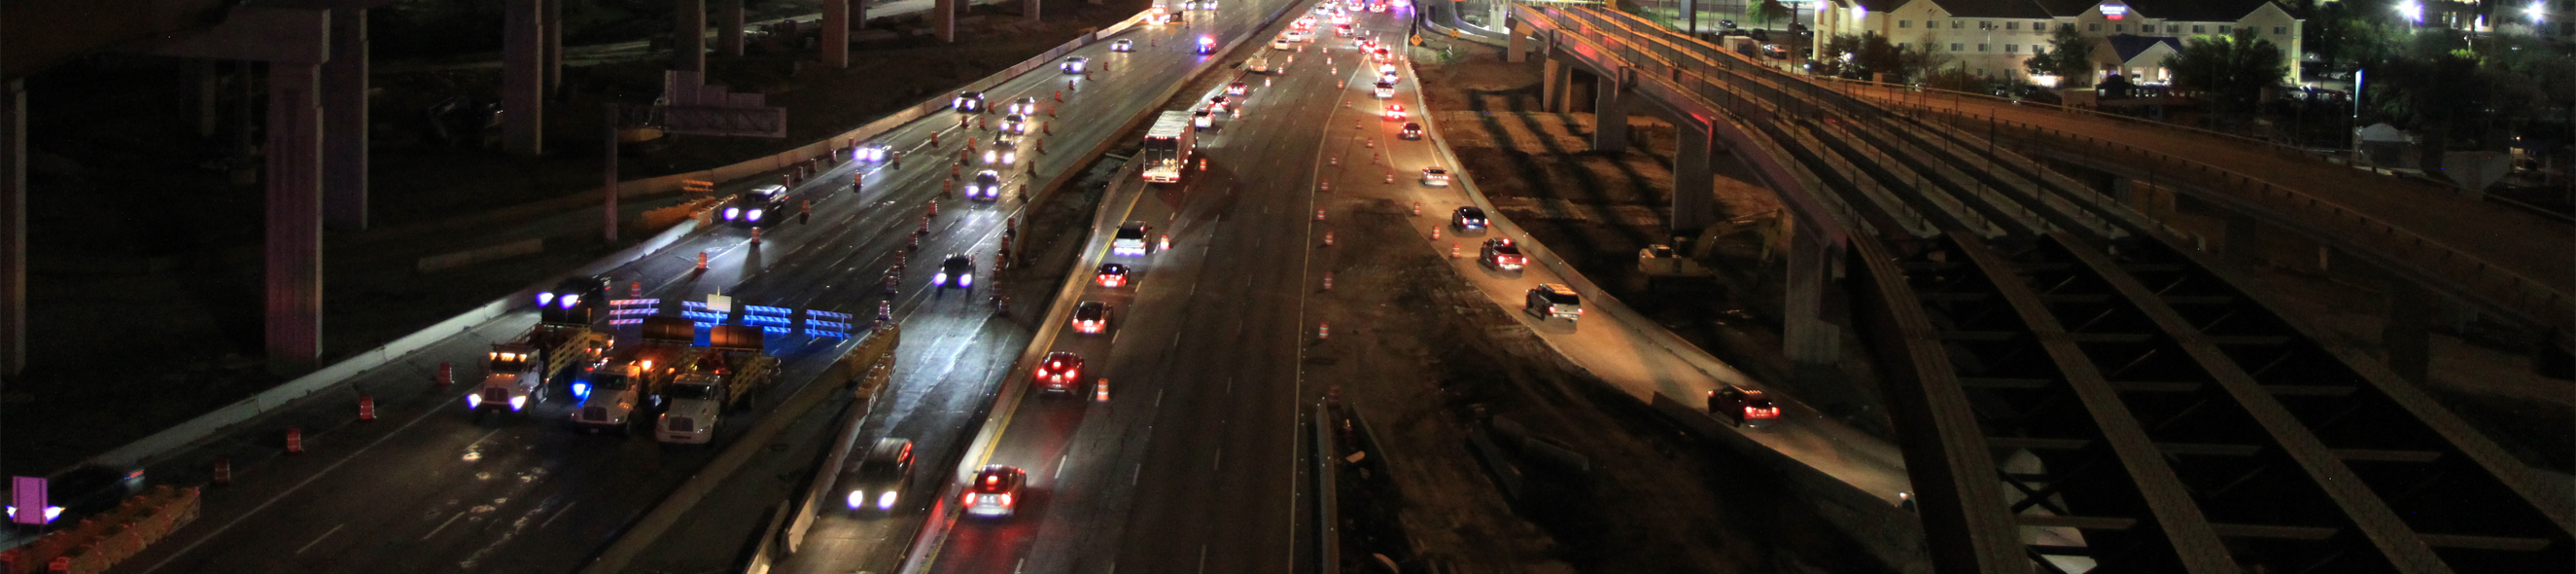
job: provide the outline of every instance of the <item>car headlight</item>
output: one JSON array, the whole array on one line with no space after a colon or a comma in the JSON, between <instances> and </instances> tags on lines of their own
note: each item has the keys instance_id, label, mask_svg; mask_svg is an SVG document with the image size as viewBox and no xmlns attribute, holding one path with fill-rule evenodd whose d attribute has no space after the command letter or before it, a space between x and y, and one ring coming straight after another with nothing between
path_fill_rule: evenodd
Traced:
<instances>
[{"instance_id":1,"label":"car headlight","mask_svg":"<svg viewBox=\"0 0 2576 574\"><path fill-rule=\"evenodd\" d=\"M528 396L522 395L511 397L508 402L512 411L516 412L522 409L527 401Z\"/></svg>"},{"instance_id":2,"label":"car headlight","mask_svg":"<svg viewBox=\"0 0 2576 574\"><path fill-rule=\"evenodd\" d=\"M895 490L888 490L878 497L877 505L880 510L887 510L892 508L899 498L899 492Z\"/></svg>"},{"instance_id":3,"label":"car headlight","mask_svg":"<svg viewBox=\"0 0 2576 574\"><path fill-rule=\"evenodd\" d=\"M535 295L539 306L543 307L551 304L554 297L554 294L550 292L541 292Z\"/></svg>"},{"instance_id":4,"label":"car headlight","mask_svg":"<svg viewBox=\"0 0 2576 574\"><path fill-rule=\"evenodd\" d=\"M947 282L948 275L944 272L940 272L934 274L934 285L945 285Z\"/></svg>"},{"instance_id":5,"label":"car headlight","mask_svg":"<svg viewBox=\"0 0 2576 574\"><path fill-rule=\"evenodd\" d=\"M727 207L723 213L723 219L730 221L739 218L741 210L735 207Z\"/></svg>"},{"instance_id":6,"label":"car headlight","mask_svg":"<svg viewBox=\"0 0 2576 574\"><path fill-rule=\"evenodd\" d=\"M469 409L479 408L480 404L483 399L479 393L466 395L466 399Z\"/></svg>"},{"instance_id":7,"label":"car headlight","mask_svg":"<svg viewBox=\"0 0 2576 574\"><path fill-rule=\"evenodd\" d=\"M1003 163L1015 163L1016 155L1014 151L1010 153L1005 153L1003 157Z\"/></svg>"},{"instance_id":8,"label":"car headlight","mask_svg":"<svg viewBox=\"0 0 2576 574\"><path fill-rule=\"evenodd\" d=\"M987 150L989 151L984 152L984 161L987 163L994 163L997 159L998 156L996 152Z\"/></svg>"},{"instance_id":9,"label":"car headlight","mask_svg":"<svg viewBox=\"0 0 2576 574\"><path fill-rule=\"evenodd\" d=\"M754 221L761 220L764 214L764 210L759 208L755 208L748 211L747 215L747 219Z\"/></svg>"},{"instance_id":10,"label":"car headlight","mask_svg":"<svg viewBox=\"0 0 2576 574\"><path fill-rule=\"evenodd\" d=\"M848 508L854 510L862 508L864 503L865 495L864 491L858 490L854 490L849 492L846 498L846 504Z\"/></svg>"},{"instance_id":11,"label":"car headlight","mask_svg":"<svg viewBox=\"0 0 2576 574\"><path fill-rule=\"evenodd\" d=\"M971 287L973 279L972 273L962 274L959 277L959 285L962 287Z\"/></svg>"}]
</instances>

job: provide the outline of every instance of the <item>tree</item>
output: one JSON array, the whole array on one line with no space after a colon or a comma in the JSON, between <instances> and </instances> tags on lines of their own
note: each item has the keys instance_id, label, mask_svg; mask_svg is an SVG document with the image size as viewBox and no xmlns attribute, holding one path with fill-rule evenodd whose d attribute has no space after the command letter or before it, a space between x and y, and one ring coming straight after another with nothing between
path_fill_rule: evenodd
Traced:
<instances>
[{"instance_id":1,"label":"tree","mask_svg":"<svg viewBox=\"0 0 2576 574\"><path fill-rule=\"evenodd\" d=\"M1815 63L1816 73L1850 79L1877 80L1879 74L1885 74L1889 83L1909 83L1922 72L1933 67L1936 58L1929 50L1920 48L1909 49L1898 47L1876 32L1865 32L1862 36L1837 35L1829 41Z\"/></svg>"},{"instance_id":2,"label":"tree","mask_svg":"<svg viewBox=\"0 0 2576 574\"><path fill-rule=\"evenodd\" d=\"M2061 26L2051 33L2048 47L2026 60L2026 68L2034 75L2049 75L2059 77L2061 87L2086 87L2092 84L2092 57L2093 45L2092 40L2070 26Z\"/></svg>"},{"instance_id":3,"label":"tree","mask_svg":"<svg viewBox=\"0 0 2576 574\"><path fill-rule=\"evenodd\" d=\"M1794 20L1794 11L1779 0L1761 0L1748 8L1747 20L1757 23L1768 24Z\"/></svg>"},{"instance_id":4,"label":"tree","mask_svg":"<svg viewBox=\"0 0 2576 574\"><path fill-rule=\"evenodd\" d=\"M2251 111L2264 89L2280 85L2287 74L2288 67L2282 49L2259 38L2255 27L2241 27L2230 36L2200 36L2187 39L2178 53L2165 59L2161 65L2173 71L2173 81L2180 86L2201 92L2214 111Z\"/></svg>"}]
</instances>

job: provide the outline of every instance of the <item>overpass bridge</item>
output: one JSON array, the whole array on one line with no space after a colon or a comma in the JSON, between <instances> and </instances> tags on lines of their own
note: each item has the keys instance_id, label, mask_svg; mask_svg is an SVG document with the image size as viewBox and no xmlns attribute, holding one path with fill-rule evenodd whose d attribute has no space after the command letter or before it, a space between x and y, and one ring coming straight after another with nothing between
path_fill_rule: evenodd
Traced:
<instances>
[{"instance_id":1,"label":"overpass bridge","mask_svg":"<svg viewBox=\"0 0 2576 574\"><path fill-rule=\"evenodd\" d=\"M1784 346L1801 368L1829 369L1840 330L1816 313L1828 280L1847 276L1853 327L1878 361L1936 567L1941 572L2122 571L2157 572L2441 572L2562 571L2576 567L2576 500L2425 396L2405 374L2360 349L2322 336L2311 319L2286 314L2225 260L2204 254L2187 233L2134 211L2113 194L2061 171L2069 163L2112 173L2151 173L2144 185L2190 193L2391 269L2393 275L2541 328L2564 328L2569 316L2566 282L2468 243L2445 243L2447 228L2418 229L2273 182L2096 140L2003 139L2003 120L1940 112L1817 84L1613 10L1521 5L1512 9L1509 59L1541 58L1544 106L1562 113L1588 98L1597 115L1594 148L1618 150L1630 111L1664 116L1679 128L1672 227L1681 234L1709 224L1710 164L1723 152L1779 194L1798 229L1790 254ZM1577 99L1579 75L1590 79L1590 97Z\"/></svg>"}]
</instances>

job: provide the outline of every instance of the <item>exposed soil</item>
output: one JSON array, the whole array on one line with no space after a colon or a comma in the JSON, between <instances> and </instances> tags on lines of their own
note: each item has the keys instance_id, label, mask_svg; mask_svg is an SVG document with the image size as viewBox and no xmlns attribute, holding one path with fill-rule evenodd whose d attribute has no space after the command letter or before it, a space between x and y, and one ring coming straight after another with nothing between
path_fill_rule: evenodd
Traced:
<instances>
[{"instance_id":1,"label":"exposed soil","mask_svg":"<svg viewBox=\"0 0 2576 574\"><path fill-rule=\"evenodd\" d=\"M1479 188L1502 212L1595 283L1691 343L1766 384L1789 386L1793 370L1781 349L1780 322L1785 262L1777 242L1781 204L1777 195L1756 182L1748 169L1721 153L1715 163L1718 223L1698 237L1667 237L1676 136L1674 127L1642 111L1631 113L1628 151L1591 152L1595 121L1588 94L1576 89L1576 113L1542 113L1538 63L1504 63L1500 48L1428 36L1425 50L1446 50L1449 57L1416 59L1429 111L1438 115L1441 132ZM1817 382L1788 388L1791 394L1868 432L1886 434L1869 365L1857 343L1846 343L1845 382ZM1636 267L1638 251L1654 243L1689 250L1714 273L1713 277L1648 280Z\"/></svg>"},{"instance_id":2,"label":"exposed soil","mask_svg":"<svg viewBox=\"0 0 2576 574\"><path fill-rule=\"evenodd\" d=\"M29 79L30 107L30 367L0 395L0 432L11 438L0 464L24 474L47 472L275 385L262 345L262 192L253 169L236 181L233 165L260 166L235 154L243 125L256 126L266 95L249 93L251 123L235 115L242 80L229 65L215 66L213 132L199 135L199 62L109 54L62 66ZM606 102L643 105L658 97L668 50L650 59L566 68L564 89L549 106L547 156L524 160L487 148L480 110L497 99L498 70L468 68L376 74L371 105L371 231L330 233L325 238L324 361L332 361L396 338L619 248L600 240L597 207L579 196L595 192L601 175L600 124ZM783 37L759 36L743 58L708 56L714 80L789 109L789 139L678 137L667 143L628 146L620 166L622 180L703 169L770 154L851 128L1133 14L1144 0L1049 0L1045 25L1018 25L1017 8L980 7L960 21L960 44L943 45L911 33L918 24L876 21L905 35L856 45L851 69L822 71L802 44ZM433 273L413 270L420 257L527 239L545 239L543 252ZM634 229L634 213L677 200L668 197L626 206L628 242L658 231ZM451 101L461 110L433 120L430 108ZM254 90L265 83L255 69L246 79Z\"/></svg>"},{"instance_id":3,"label":"exposed soil","mask_svg":"<svg viewBox=\"0 0 2576 574\"><path fill-rule=\"evenodd\" d=\"M1346 571L1375 571L1369 553L1385 553L1414 570L1437 563L1451 572L1795 572L1810 564L1832 572L1877 572L1855 553L1837 549L1841 536L1819 528L1811 511L1750 493L1779 491L1758 466L1667 427L1648 408L1556 354L1510 314L1489 302L1412 234L1404 208L1384 200L1343 207L1341 247L1320 251L1315 262L1337 274L1337 287L1308 297L1314 318L1335 324L1333 338L1310 347L1304 377L1333 387L1384 444L1371 454L1392 476L1392 491L1369 489L1364 481L1346 481L1345 497L1391 506L1401 542L1385 540L1385 525L1362 522L1374 513L1344 502ZM1509 499L1468 438L1502 418L1587 459L1590 473L1570 471L1509 446L1500 464L1529 478L1519 500Z\"/></svg>"}]
</instances>

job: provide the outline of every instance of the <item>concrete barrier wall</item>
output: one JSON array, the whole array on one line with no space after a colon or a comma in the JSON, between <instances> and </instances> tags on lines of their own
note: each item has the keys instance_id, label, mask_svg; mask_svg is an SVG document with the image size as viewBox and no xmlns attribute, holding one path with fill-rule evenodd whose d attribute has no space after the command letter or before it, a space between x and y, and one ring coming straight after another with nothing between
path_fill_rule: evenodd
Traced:
<instances>
[{"instance_id":1,"label":"concrete barrier wall","mask_svg":"<svg viewBox=\"0 0 2576 574\"><path fill-rule=\"evenodd\" d=\"M425 273L469 265L480 262L538 253L543 251L544 238L531 239L425 257L418 260L416 264L416 271Z\"/></svg>"}]
</instances>

